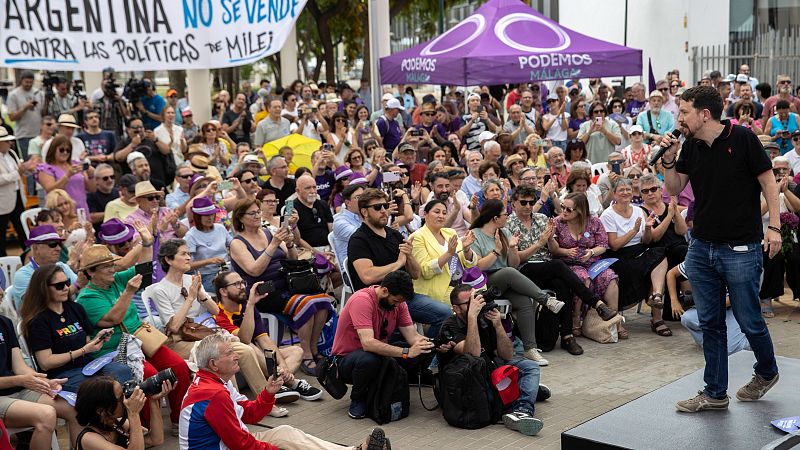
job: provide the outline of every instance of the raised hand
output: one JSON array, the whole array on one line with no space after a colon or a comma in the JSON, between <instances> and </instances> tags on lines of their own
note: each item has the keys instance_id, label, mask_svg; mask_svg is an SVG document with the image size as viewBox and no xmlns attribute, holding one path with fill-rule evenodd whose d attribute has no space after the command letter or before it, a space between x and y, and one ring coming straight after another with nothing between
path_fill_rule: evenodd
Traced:
<instances>
[{"instance_id":1,"label":"raised hand","mask_svg":"<svg viewBox=\"0 0 800 450\"><path fill-rule=\"evenodd\" d=\"M453 235L447 242L447 253L451 255L453 255L456 253L458 244L458 237L457 235Z\"/></svg>"},{"instance_id":2,"label":"raised hand","mask_svg":"<svg viewBox=\"0 0 800 450\"><path fill-rule=\"evenodd\" d=\"M475 236L473 231L468 229L467 233L461 238L462 249L467 250L475 241Z\"/></svg>"}]
</instances>

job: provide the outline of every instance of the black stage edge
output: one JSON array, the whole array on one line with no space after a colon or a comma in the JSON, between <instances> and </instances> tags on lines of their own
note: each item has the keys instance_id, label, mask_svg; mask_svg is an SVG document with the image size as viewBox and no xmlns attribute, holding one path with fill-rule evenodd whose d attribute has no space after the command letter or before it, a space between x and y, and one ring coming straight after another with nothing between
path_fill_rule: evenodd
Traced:
<instances>
[{"instance_id":1,"label":"black stage edge","mask_svg":"<svg viewBox=\"0 0 800 450\"><path fill-rule=\"evenodd\" d=\"M777 357L781 380L758 402L741 402L735 399L735 392L751 379L755 357L750 351L741 351L729 357L729 385L728 394L731 398L729 409L725 411L708 411L690 414L677 412L674 405L677 401L692 397L703 387L703 368L697 371L562 433L561 438L561 448L566 450L601 449L670 449L759 449L786 434L770 425L770 421L781 418L800 415L800 392L797 375L800 371L800 360L782 357Z\"/></svg>"}]
</instances>

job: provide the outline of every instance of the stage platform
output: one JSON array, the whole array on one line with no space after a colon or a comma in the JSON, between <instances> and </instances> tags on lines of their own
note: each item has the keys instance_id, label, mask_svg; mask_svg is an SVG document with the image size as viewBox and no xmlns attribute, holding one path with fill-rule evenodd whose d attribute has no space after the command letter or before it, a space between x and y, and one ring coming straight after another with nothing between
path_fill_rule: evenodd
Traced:
<instances>
[{"instance_id":1,"label":"stage platform","mask_svg":"<svg viewBox=\"0 0 800 450\"><path fill-rule=\"evenodd\" d=\"M787 434L771 426L770 421L781 418L800 415L800 359L777 357L781 380L758 402L741 402L735 399L735 392L751 378L755 359L751 351L741 351L729 357L729 387L730 405L728 411L708 411L691 414L677 412L674 405L678 401L695 395L703 386L703 368L571 429L561 433L561 448L570 450L583 449L648 449L758 449Z\"/></svg>"}]
</instances>

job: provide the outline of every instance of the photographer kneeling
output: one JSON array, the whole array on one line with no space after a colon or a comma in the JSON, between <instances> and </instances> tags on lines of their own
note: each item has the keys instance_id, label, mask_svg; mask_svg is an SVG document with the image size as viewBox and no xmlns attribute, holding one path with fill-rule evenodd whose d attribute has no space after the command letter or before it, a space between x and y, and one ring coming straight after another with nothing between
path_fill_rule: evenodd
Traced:
<instances>
[{"instance_id":1,"label":"photographer kneeling","mask_svg":"<svg viewBox=\"0 0 800 450\"><path fill-rule=\"evenodd\" d=\"M440 354L440 371L444 371L447 364L458 355L467 355L485 360L490 372L503 365L515 366L519 372L517 381L519 396L510 406L509 411L502 416L502 420L508 428L530 436L536 435L543 427L543 421L534 417L534 404L539 394L540 369L537 363L525 358L515 358L512 344L502 324L500 312L495 308L481 314L485 301L481 295L475 295L471 286L459 283L450 294L450 301L455 315L447 319L442 326L439 338L444 342L438 349L446 353Z\"/></svg>"}]
</instances>

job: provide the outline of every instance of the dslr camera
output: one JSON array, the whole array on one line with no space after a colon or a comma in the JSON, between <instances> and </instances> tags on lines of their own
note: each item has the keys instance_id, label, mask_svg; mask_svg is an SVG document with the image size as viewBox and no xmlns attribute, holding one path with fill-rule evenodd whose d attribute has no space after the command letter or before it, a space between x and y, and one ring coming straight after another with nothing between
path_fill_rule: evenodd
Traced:
<instances>
[{"instance_id":1,"label":"dslr camera","mask_svg":"<svg viewBox=\"0 0 800 450\"><path fill-rule=\"evenodd\" d=\"M134 78L131 78L126 84L123 91L123 96L128 99L129 103L135 104L139 102L141 98L147 95L147 84L145 81Z\"/></svg>"},{"instance_id":2,"label":"dslr camera","mask_svg":"<svg viewBox=\"0 0 800 450\"><path fill-rule=\"evenodd\" d=\"M172 368L163 370L137 384L134 380L126 381L122 386L123 393L125 398L129 398L133 393L137 386L141 389L146 396L151 396L160 392L163 382L168 380L173 384L178 380Z\"/></svg>"},{"instance_id":3,"label":"dslr camera","mask_svg":"<svg viewBox=\"0 0 800 450\"><path fill-rule=\"evenodd\" d=\"M436 349L437 348L444 344L445 344L455 339L450 329L442 329L438 336L431 341Z\"/></svg>"}]
</instances>

